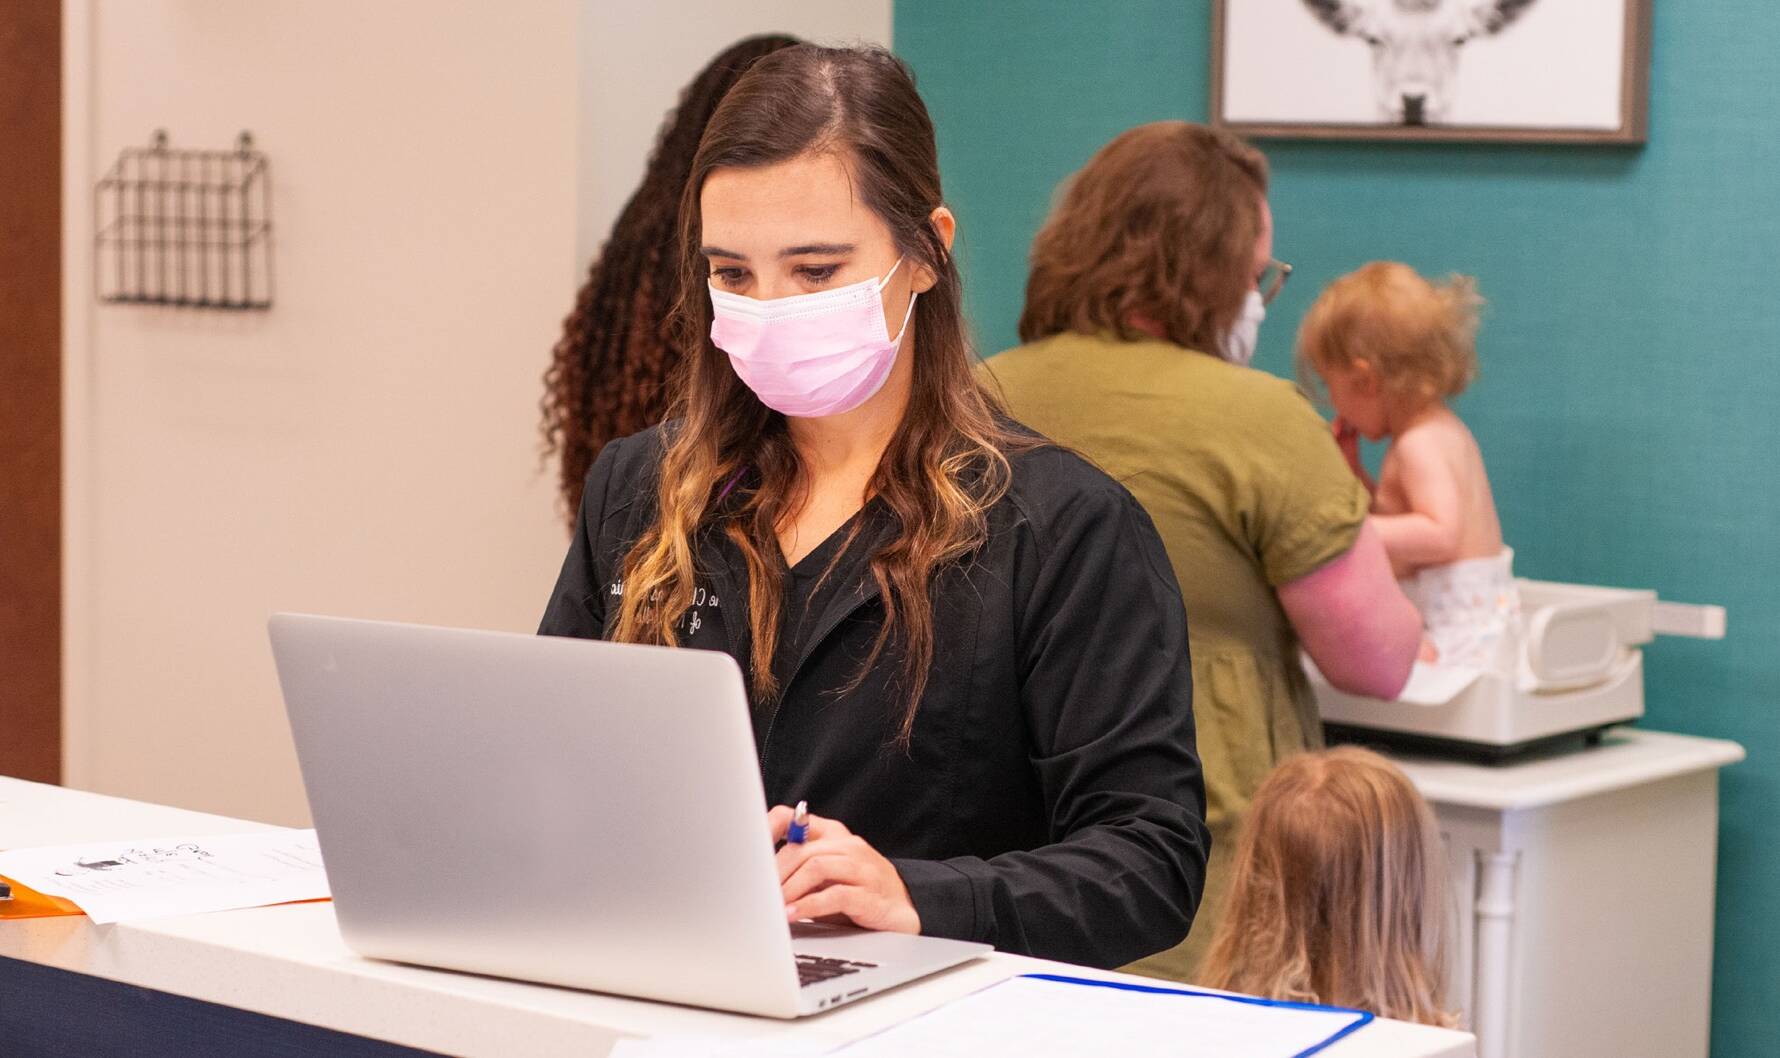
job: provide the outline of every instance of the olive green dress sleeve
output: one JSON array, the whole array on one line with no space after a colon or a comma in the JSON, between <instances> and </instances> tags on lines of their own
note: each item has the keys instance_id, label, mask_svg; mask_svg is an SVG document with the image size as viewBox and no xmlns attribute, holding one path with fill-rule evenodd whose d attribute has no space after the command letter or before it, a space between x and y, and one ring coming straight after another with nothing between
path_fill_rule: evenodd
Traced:
<instances>
[{"instance_id":1,"label":"olive green dress sleeve","mask_svg":"<svg viewBox=\"0 0 1780 1058\"><path fill-rule=\"evenodd\" d=\"M1252 539L1268 584L1276 588L1316 571L1352 548L1369 510L1370 498L1365 486L1355 477L1335 443L1329 427L1305 397L1289 386L1277 388L1268 419L1271 426L1261 465L1270 485L1255 492L1256 507L1251 513Z\"/></svg>"}]
</instances>

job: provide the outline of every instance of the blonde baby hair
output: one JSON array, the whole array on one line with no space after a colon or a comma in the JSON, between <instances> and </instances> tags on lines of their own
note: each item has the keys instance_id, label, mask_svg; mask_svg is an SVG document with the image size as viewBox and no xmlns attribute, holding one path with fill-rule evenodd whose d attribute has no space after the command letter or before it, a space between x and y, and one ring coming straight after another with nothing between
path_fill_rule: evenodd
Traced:
<instances>
[{"instance_id":1,"label":"blonde baby hair","mask_svg":"<svg viewBox=\"0 0 1780 1058\"><path fill-rule=\"evenodd\" d=\"M1377 374L1388 398L1414 406L1459 395L1477 375L1475 340L1482 303L1473 278L1455 275L1438 285L1430 282L1404 263L1372 262L1330 284L1315 301L1300 327L1297 362L1301 382L1314 392L1320 392L1319 375L1326 366L1344 368L1365 360Z\"/></svg>"},{"instance_id":2,"label":"blonde baby hair","mask_svg":"<svg viewBox=\"0 0 1780 1058\"><path fill-rule=\"evenodd\" d=\"M1443 849L1430 808L1402 771L1376 753L1353 746L1288 757L1261 784L1242 823L1228 902L1198 976L1202 985L1277 999L1356 1007L1383 1017L1451 1027L1458 1021L1445 1007L1448 916Z\"/></svg>"}]
</instances>

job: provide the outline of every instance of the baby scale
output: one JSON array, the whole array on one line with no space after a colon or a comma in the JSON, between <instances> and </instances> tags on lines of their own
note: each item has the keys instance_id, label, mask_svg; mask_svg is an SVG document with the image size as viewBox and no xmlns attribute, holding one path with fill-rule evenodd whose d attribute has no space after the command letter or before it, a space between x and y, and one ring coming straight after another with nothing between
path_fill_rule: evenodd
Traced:
<instances>
[{"instance_id":1,"label":"baby scale","mask_svg":"<svg viewBox=\"0 0 1780 1058\"><path fill-rule=\"evenodd\" d=\"M1395 701L1345 693L1330 685L1307 658L1305 663L1330 740L1385 745L1410 751L1488 760L1504 760L1567 743L1596 742L1607 727L1636 720L1644 714L1643 647L1659 634L1721 640L1725 632L1724 608L1659 602L1655 592L1518 579L1523 617L1518 672L1499 672L1417 663L1408 684Z\"/></svg>"}]
</instances>

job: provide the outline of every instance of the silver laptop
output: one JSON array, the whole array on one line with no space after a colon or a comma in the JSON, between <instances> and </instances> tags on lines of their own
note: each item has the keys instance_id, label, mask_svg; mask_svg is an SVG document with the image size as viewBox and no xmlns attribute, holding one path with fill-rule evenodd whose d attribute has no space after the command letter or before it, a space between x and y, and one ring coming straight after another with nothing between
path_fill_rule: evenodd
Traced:
<instances>
[{"instance_id":1,"label":"silver laptop","mask_svg":"<svg viewBox=\"0 0 1780 1058\"><path fill-rule=\"evenodd\" d=\"M977 957L986 945L785 921L741 671L727 654L279 613L268 622L273 650L342 936L364 956L777 1017L816 1013Z\"/></svg>"}]
</instances>

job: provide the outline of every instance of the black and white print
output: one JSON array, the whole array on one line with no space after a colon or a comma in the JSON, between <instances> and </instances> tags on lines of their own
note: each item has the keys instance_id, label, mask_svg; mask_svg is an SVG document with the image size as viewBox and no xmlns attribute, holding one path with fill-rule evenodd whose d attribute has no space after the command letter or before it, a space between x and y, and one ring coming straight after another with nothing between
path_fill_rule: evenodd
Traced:
<instances>
[{"instance_id":1,"label":"black and white print","mask_svg":"<svg viewBox=\"0 0 1780 1058\"><path fill-rule=\"evenodd\" d=\"M1626 122L1628 6L1640 0L1222 0L1220 121L1234 126L1379 128L1399 131L1485 129L1613 134Z\"/></svg>"}]
</instances>

